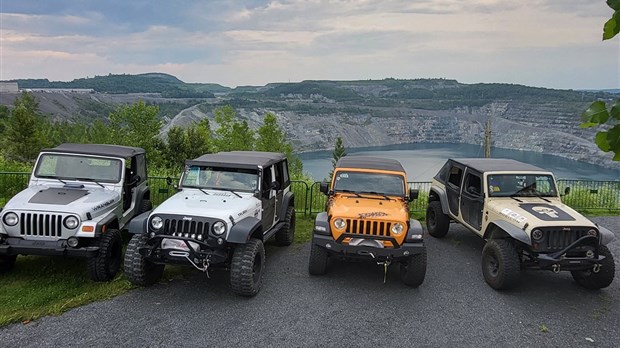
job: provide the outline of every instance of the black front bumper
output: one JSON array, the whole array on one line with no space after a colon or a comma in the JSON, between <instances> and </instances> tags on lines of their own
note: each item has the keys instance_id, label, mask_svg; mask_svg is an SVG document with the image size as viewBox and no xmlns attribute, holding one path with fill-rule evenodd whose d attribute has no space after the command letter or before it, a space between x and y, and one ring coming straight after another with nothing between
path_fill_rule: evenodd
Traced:
<instances>
[{"instance_id":1,"label":"black front bumper","mask_svg":"<svg viewBox=\"0 0 620 348\"><path fill-rule=\"evenodd\" d=\"M314 233L312 243L325 249L331 254L341 256L345 258L350 258L383 261L389 259L401 259L410 257L421 253L426 249L422 240L418 242L404 243L398 247L392 248L380 248L368 246L342 244L342 240L347 237L382 240L386 238L378 238L373 236L359 235L343 235L338 240L334 240L332 236Z\"/></svg>"},{"instance_id":2,"label":"black front bumper","mask_svg":"<svg viewBox=\"0 0 620 348\"><path fill-rule=\"evenodd\" d=\"M8 237L4 244L0 244L0 255L31 255L54 256L61 256L82 257L87 258L96 256L99 251L99 247L95 246L91 246L71 248L66 244L66 240L50 241L25 240L20 238L12 237Z\"/></svg>"},{"instance_id":3,"label":"black front bumper","mask_svg":"<svg viewBox=\"0 0 620 348\"><path fill-rule=\"evenodd\" d=\"M138 248L138 252L148 261L158 264L191 264L188 260L188 258L197 265L202 265L206 262L210 265L226 264L229 258L229 254L226 247L214 247L214 241L210 240L206 242L183 237L170 236L166 235L156 235L148 240L145 246ZM163 239L172 239L184 241L189 250L171 249L162 249L161 246ZM194 250L188 242L192 242L200 245L201 250Z\"/></svg>"},{"instance_id":4,"label":"black front bumper","mask_svg":"<svg viewBox=\"0 0 620 348\"><path fill-rule=\"evenodd\" d=\"M537 254L534 259L534 263L527 265L531 268L537 268L547 270L564 270L568 271L589 269L602 262L606 257L599 254L599 250L598 245L599 241L596 237L590 236L585 236L580 238L563 249L554 253ZM574 255L576 250L581 251L580 254L585 253L589 249L592 253L592 257L578 256Z\"/></svg>"}]
</instances>

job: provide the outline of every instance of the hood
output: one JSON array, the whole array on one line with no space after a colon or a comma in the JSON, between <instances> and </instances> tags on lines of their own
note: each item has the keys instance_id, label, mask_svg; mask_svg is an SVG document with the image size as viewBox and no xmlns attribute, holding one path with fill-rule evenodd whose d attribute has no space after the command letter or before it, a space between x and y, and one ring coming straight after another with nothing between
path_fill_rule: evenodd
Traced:
<instances>
[{"instance_id":1,"label":"hood","mask_svg":"<svg viewBox=\"0 0 620 348\"><path fill-rule=\"evenodd\" d=\"M115 191L98 187L71 188L63 187L53 187L41 185L35 185L27 188L19 193L9 200L3 209L5 211L13 210L30 211L57 212L65 212L78 214L84 217L88 212L95 216L103 212L120 201L120 194Z\"/></svg>"},{"instance_id":2,"label":"hood","mask_svg":"<svg viewBox=\"0 0 620 348\"><path fill-rule=\"evenodd\" d=\"M392 198L388 200L384 199L379 196L362 195L362 198L351 194L335 194L330 201L329 211L331 216L356 219L366 219L384 221L393 221L408 222L408 212L406 203L402 199Z\"/></svg>"},{"instance_id":3,"label":"hood","mask_svg":"<svg viewBox=\"0 0 620 348\"><path fill-rule=\"evenodd\" d=\"M154 214L188 215L219 218L228 221L230 216L237 220L251 213L254 215L260 213L261 201L249 193L237 192L241 197L227 191L205 190L205 192L195 189L184 189L166 200L153 211Z\"/></svg>"},{"instance_id":4,"label":"hood","mask_svg":"<svg viewBox=\"0 0 620 348\"><path fill-rule=\"evenodd\" d=\"M573 209L557 200L545 201L539 198L525 198L519 197L520 202L510 198L495 199L490 201L486 207L496 213L504 216L514 223L522 227L527 223L530 228L541 226L565 226L569 225L578 226L595 226L591 221Z\"/></svg>"}]
</instances>

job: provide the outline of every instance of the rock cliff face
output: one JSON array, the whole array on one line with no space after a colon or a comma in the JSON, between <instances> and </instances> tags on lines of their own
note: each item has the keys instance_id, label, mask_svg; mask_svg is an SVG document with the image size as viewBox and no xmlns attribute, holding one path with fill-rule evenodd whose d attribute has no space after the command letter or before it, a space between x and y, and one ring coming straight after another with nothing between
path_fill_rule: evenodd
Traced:
<instances>
[{"instance_id":1,"label":"rock cliff face","mask_svg":"<svg viewBox=\"0 0 620 348\"><path fill-rule=\"evenodd\" d=\"M594 99L612 101L620 96L599 92L582 92L500 84L461 84L454 80L435 79L401 80L387 79L369 81L306 81L298 83L278 83L257 87L248 86L220 92L217 98L203 99L162 98L159 93L127 94L108 94L102 93L80 94L39 92L36 96L42 112L57 120L88 119L107 116L118 104L134 102L139 99L151 104L158 104L165 122L162 135L172 126L183 126L207 117L215 128L213 112L216 107L230 104L253 129L259 127L266 113L272 112L298 152L333 149L336 137L341 137L348 148L411 143L454 143L483 144L484 125L489 118L492 125L492 143L495 147L533 151L556 155L620 170L620 163L611 161L611 155L600 151L593 141L596 130L579 128L581 114ZM11 105L14 95L3 94L0 104Z\"/></svg>"},{"instance_id":2,"label":"rock cliff face","mask_svg":"<svg viewBox=\"0 0 620 348\"><path fill-rule=\"evenodd\" d=\"M494 103L477 108L458 108L454 110L441 110L437 111L416 109L375 107L358 107L355 112L344 110L332 104L315 105L323 111L307 113L263 107L249 108L236 108L239 117L245 119L251 127L259 127L265 114L270 112L275 114L279 123L296 149L301 152L333 149L336 137L341 137L346 147L364 147L411 143L453 143L482 144L484 140L484 124L489 117L492 125L492 146L502 148L533 151L555 155L599 165L610 168L620 168L620 163L611 161L611 156L601 151L593 142L595 131L580 129L578 117L574 114L558 111L558 109L543 105L528 105L520 103ZM168 126L189 124L206 116L216 126L212 112L206 112L195 107L185 110L170 121Z\"/></svg>"}]
</instances>

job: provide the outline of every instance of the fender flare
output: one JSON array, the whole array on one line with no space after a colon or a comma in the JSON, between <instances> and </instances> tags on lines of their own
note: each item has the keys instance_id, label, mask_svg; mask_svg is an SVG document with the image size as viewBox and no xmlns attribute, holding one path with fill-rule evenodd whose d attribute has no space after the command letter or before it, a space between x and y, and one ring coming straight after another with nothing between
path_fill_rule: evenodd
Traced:
<instances>
[{"instance_id":1,"label":"fender flare","mask_svg":"<svg viewBox=\"0 0 620 348\"><path fill-rule=\"evenodd\" d=\"M294 207L294 193L290 191L289 191L284 194L284 196L281 203L277 208L277 214L280 220L278 221L282 221L283 220L289 205Z\"/></svg>"},{"instance_id":2,"label":"fender flare","mask_svg":"<svg viewBox=\"0 0 620 348\"><path fill-rule=\"evenodd\" d=\"M250 216L243 219L234 224L230 231L226 240L228 243L239 244L244 244L260 229L262 225L260 220L254 217ZM260 239L263 239L262 233L259 233Z\"/></svg>"},{"instance_id":3,"label":"fender flare","mask_svg":"<svg viewBox=\"0 0 620 348\"><path fill-rule=\"evenodd\" d=\"M602 245L606 245L612 241L615 237L614 233L608 229L602 226L597 226L599 230L600 236L600 244Z\"/></svg>"},{"instance_id":4,"label":"fender flare","mask_svg":"<svg viewBox=\"0 0 620 348\"><path fill-rule=\"evenodd\" d=\"M436 187L432 187L429 193L429 199L432 194L435 194L439 199L442 208L442 212L447 215L449 216L451 215L449 209L447 200L447 196L446 192L443 188L434 186Z\"/></svg>"},{"instance_id":5,"label":"fender flare","mask_svg":"<svg viewBox=\"0 0 620 348\"><path fill-rule=\"evenodd\" d=\"M486 240L496 236L492 236L495 227L502 231L510 237L527 245L531 245L531 241L529 236L521 229L505 221L495 221L490 223L485 232L483 238Z\"/></svg>"},{"instance_id":6,"label":"fender flare","mask_svg":"<svg viewBox=\"0 0 620 348\"><path fill-rule=\"evenodd\" d=\"M331 232L327 212L320 212L322 213L318 213L315 219L315 224L313 230L315 234L327 235L331 235ZM319 227L318 231L317 227Z\"/></svg>"},{"instance_id":7,"label":"fender flare","mask_svg":"<svg viewBox=\"0 0 620 348\"><path fill-rule=\"evenodd\" d=\"M106 229L111 227L109 225L115 221L116 220L117 229L118 227L118 218L116 214L114 214L114 211L110 211L104 218L97 222L97 224L95 234L96 236L100 236L103 232L103 226L106 226Z\"/></svg>"},{"instance_id":8,"label":"fender flare","mask_svg":"<svg viewBox=\"0 0 620 348\"><path fill-rule=\"evenodd\" d=\"M136 216L132 219L130 221L126 226L127 229L130 234L139 234L146 233L148 229L147 227L147 223L149 215L150 215L151 211L148 211Z\"/></svg>"},{"instance_id":9,"label":"fender flare","mask_svg":"<svg viewBox=\"0 0 620 348\"><path fill-rule=\"evenodd\" d=\"M408 242L420 242L424 239L423 238L424 231L421 224L418 220L413 219L409 219L409 229L407 233L405 241Z\"/></svg>"}]
</instances>

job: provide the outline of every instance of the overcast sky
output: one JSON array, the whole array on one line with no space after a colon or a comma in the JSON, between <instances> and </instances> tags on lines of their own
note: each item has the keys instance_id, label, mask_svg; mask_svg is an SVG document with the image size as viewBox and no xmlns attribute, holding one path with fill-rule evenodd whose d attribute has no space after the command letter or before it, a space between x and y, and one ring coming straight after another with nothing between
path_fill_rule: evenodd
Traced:
<instances>
[{"instance_id":1,"label":"overcast sky","mask_svg":"<svg viewBox=\"0 0 620 348\"><path fill-rule=\"evenodd\" d=\"M620 88L620 37L601 42L602 26L613 12L602 0L426 0L292 0L266 1L206 0L202 1L144 0L0 0L1 32L0 79L37 78L65 81L88 76L128 73L165 72L176 76L186 82L218 83L230 87L314 79L343 80L398 78L447 78L466 83L491 82L514 83L532 86L579 89Z\"/></svg>"}]
</instances>

